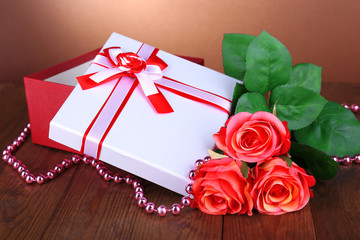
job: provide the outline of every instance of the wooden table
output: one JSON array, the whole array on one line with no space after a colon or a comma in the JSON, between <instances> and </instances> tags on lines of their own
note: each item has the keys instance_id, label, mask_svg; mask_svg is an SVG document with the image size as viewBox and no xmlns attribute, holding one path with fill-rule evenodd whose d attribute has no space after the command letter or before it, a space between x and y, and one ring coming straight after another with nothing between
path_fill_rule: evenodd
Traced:
<instances>
[{"instance_id":1,"label":"wooden table","mask_svg":"<svg viewBox=\"0 0 360 240\"><path fill-rule=\"evenodd\" d=\"M97 174L94 168L81 164L64 171L58 178L43 185L33 184L27 185L13 168L0 160L0 239L360 239L360 165L340 166L337 176L330 181L318 181L314 189L314 196L303 210L279 216L268 216L255 213L252 217L231 215L221 216L212 216L204 214L197 210L184 209L181 215L161 217L147 214L144 210L138 207L133 197L133 189L125 184L118 184L106 182ZM17 86L9 84L0 84L0 146L3 150L19 133L28 121L26 102L23 86ZM35 174L43 173L64 158L69 158L73 154L32 144L29 138L16 155ZM324 83L323 94L326 98L337 102L360 103L360 84ZM144 180L143 184L147 198L157 204L169 204L180 200L181 196Z\"/></svg>"}]
</instances>

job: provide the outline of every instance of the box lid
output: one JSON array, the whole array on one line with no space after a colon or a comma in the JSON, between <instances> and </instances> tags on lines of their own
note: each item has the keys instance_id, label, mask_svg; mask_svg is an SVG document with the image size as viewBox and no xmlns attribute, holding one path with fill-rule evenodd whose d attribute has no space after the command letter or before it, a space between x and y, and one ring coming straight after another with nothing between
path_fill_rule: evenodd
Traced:
<instances>
[{"instance_id":1,"label":"box lid","mask_svg":"<svg viewBox=\"0 0 360 240\"><path fill-rule=\"evenodd\" d=\"M194 168L194 161L207 155L207 149L215 147L212 135L218 131L228 118L228 114L213 106L195 101L162 89L161 91L175 112L164 114L157 114L147 100L140 88L136 87L130 95L120 114L115 121L103 142L100 156L101 160L139 176L181 194L185 194L185 187L189 183L188 174L190 170ZM81 150L83 136L113 90L122 84L126 86L130 84L131 78L120 80L118 86L116 81L111 81L94 88L83 90L78 84L50 123L50 138L74 149ZM162 73L166 76L199 89L207 91L230 100L237 80L225 75L160 50L156 55L169 65ZM142 43L113 32L103 48L117 46L121 47L127 52L137 52ZM91 73L102 70L100 66L92 64L85 74ZM87 136L95 142L99 141L99 136Z\"/></svg>"}]
</instances>

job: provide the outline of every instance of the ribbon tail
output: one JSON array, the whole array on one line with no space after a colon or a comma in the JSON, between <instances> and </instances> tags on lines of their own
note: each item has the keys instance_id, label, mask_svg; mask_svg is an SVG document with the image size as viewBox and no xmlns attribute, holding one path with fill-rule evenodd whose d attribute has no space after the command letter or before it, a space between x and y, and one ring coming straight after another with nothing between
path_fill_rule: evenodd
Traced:
<instances>
[{"instance_id":1,"label":"ribbon tail","mask_svg":"<svg viewBox=\"0 0 360 240\"><path fill-rule=\"evenodd\" d=\"M160 91L158 93L147 96L152 105L157 112L158 113L170 113L174 111L166 99Z\"/></svg>"},{"instance_id":2,"label":"ribbon tail","mask_svg":"<svg viewBox=\"0 0 360 240\"><path fill-rule=\"evenodd\" d=\"M168 66L162 59L157 56L157 54L159 50L160 49L155 49L150 56L146 62L149 65L155 65L159 66L161 70L163 70Z\"/></svg>"},{"instance_id":3,"label":"ribbon tail","mask_svg":"<svg viewBox=\"0 0 360 240\"><path fill-rule=\"evenodd\" d=\"M85 90L96 86L98 84L89 78L91 77L91 76L95 74L96 73L90 73L92 74L88 74L76 77L76 78L78 81L78 82L83 90Z\"/></svg>"},{"instance_id":4,"label":"ribbon tail","mask_svg":"<svg viewBox=\"0 0 360 240\"><path fill-rule=\"evenodd\" d=\"M163 77L155 82L156 87L159 87L165 89L178 95L195 101L204 103L208 105L211 105L221 110L222 110L228 114L230 114L231 101L218 95L203 90L180 82L173 79L167 77Z\"/></svg>"}]
</instances>

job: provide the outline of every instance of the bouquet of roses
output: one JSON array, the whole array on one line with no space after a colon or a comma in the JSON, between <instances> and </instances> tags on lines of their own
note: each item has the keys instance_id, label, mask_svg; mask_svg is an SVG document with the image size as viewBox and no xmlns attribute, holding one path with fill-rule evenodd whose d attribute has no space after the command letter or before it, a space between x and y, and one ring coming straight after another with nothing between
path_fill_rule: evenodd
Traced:
<instances>
[{"instance_id":1,"label":"bouquet of roses","mask_svg":"<svg viewBox=\"0 0 360 240\"><path fill-rule=\"evenodd\" d=\"M360 123L350 111L337 103L328 101L320 95L321 85L321 68L308 62L292 66L291 56L284 45L264 31L258 37L241 34L226 34L223 43L223 56L225 73L244 82L235 87L233 100L232 115L226 123L214 136L217 148L214 152L210 150L210 160L198 166L193 177L192 192L193 197L192 205L209 214L252 214L253 209L265 214L277 215L302 209L313 194L309 188L315 185L315 179L330 179L336 175L338 164L329 156L333 155L340 156L356 154L360 149L355 143L360 142Z\"/></svg>"}]
</instances>

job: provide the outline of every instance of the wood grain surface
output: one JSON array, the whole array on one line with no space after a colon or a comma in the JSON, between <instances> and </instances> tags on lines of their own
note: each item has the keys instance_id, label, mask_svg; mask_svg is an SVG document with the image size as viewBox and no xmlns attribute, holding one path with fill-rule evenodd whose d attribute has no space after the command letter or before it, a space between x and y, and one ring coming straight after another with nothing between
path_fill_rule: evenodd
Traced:
<instances>
[{"instance_id":1,"label":"wood grain surface","mask_svg":"<svg viewBox=\"0 0 360 240\"><path fill-rule=\"evenodd\" d=\"M26 184L12 167L1 161L0 166L0 239L360 239L360 230L358 226L360 218L360 165L341 166L336 177L329 181L318 181L314 189L314 196L306 207L300 211L279 216L266 216L255 212L252 217L235 215L217 216L206 215L197 210L184 209L180 216L169 215L165 217L147 214L144 210L138 207L133 197L133 189L125 184L108 183L101 179L94 168L81 164L65 171L54 180L42 185ZM24 87L8 84L0 84L0 146L3 150L19 133L28 121ZM37 145L34 145L29 138L15 155L35 174L43 173L64 158L69 158L73 154ZM326 82L323 88L323 95L334 101L352 103L360 103L360 84ZM148 199L156 203L169 205L180 201L181 196L144 180L142 182ZM112 171L122 171L109 166Z\"/></svg>"}]
</instances>

